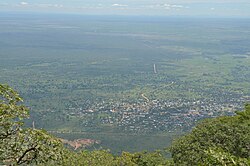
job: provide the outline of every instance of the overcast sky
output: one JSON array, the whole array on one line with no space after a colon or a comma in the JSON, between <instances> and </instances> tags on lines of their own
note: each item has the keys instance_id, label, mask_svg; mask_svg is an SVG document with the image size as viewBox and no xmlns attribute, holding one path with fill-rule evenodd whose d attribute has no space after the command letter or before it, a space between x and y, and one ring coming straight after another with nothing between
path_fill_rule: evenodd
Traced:
<instances>
[{"instance_id":1,"label":"overcast sky","mask_svg":"<svg viewBox=\"0 0 250 166\"><path fill-rule=\"evenodd\" d=\"M32 11L55 12L77 13L90 14L104 14L127 15L164 15L197 16L206 16L235 17L250 17L250 0L27 0L23 1L15 0L0 0L0 11Z\"/></svg>"}]
</instances>

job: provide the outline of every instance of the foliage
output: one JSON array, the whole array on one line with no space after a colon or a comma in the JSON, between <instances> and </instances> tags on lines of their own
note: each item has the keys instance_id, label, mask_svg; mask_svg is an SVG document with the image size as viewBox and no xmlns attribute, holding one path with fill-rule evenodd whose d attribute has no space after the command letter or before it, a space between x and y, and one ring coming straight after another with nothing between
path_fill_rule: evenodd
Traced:
<instances>
[{"instance_id":1,"label":"foliage","mask_svg":"<svg viewBox=\"0 0 250 166\"><path fill-rule=\"evenodd\" d=\"M151 153L145 152L138 152L133 154L125 152L122 153L122 154L118 159L120 165L131 165L148 166L152 166L156 165L158 166L169 165L173 165L172 161L171 160L167 160L160 151L156 151Z\"/></svg>"},{"instance_id":2,"label":"foliage","mask_svg":"<svg viewBox=\"0 0 250 166\"><path fill-rule=\"evenodd\" d=\"M223 149L215 148L209 148L209 150L204 152L209 156L205 159L205 163L210 166L218 165L229 166L234 165L245 166L250 165L250 159L243 158L239 158L229 153L222 150Z\"/></svg>"},{"instance_id":3,"label":"foliage","mask_svg":"<svg viewBox=\"0 0 250 166\"><path fill-rule=\"evenodd\" d=\"M79 166L77 165L86 166L90 166L88 165L95 166L127 166L156 166L154 165L161 166L170 166L174 165L172 161L173 160L167 160L159 151L150 153L144 152L140 152L134 153L124 152L119 156L115 156L112 154L107 150L100 150L88 151L74 152L67 150L66 150L64 154L64 156L60 163L60 165L65 166L71 165L72 166ZM45 165L47 166L51 165L54 165L55 163L53 160L52 162L48 162L41 164L37 164L41 166Z\"/></svg>"},{"instance_id":4,"label":"foliage","mask_svg":"<svg viewBox=\"0 0 250 166\"><path fill-rule=\"evenodd\" d=\"M28 110L25 106L21 105L17 105L17 103L22 101L22 100L17 93L8 86L6 85L2 85L0 84L0 128L1 126L0 135L1 141L4 139L6 139L12 136L20 130L20 127L23 123L19 120L23 120L21 119L28 117Z\"/></svg>"},{"instance_id":5,"label":"foliage","mask_svg":"<svg viewBox=\"0 0 250 166\"><path fill-rule=\"evenodd\" d=\"M78 165L87 166L91 165L92 166L103 166L101 165L110 166L156 166L154 165L161 166L161 165L168 166L173 165L172 161L168 160L158 151L150 153L146 152L139 152L135 153L123 152L121 156L116 156L112 155L109 151L105 150L96 150L94 151L82 151L77 153L69 151L68 152L64 157L63 162L60 164L67 166L67 165L78 166ZM52 165L55 163L51 162L53 163L46 163L46 165Z\"/></svg>"},{"instance_id":6,"label":"foliage","mask_svg":"<svg viewBox=\"0 0 250 166\"><path fill-rule=\"evenodd\" d=\"M74 159L68 160L68 162L62 164L66 165L64 166L69 165L75 165L73 166L82 165L86 165L86 166L90 165L97 166L101 165L112 166L116 165L115 163L115 159L113 155L107 151L102 150L99 150L95 151L83 151L78 153L74 155Z\"/></svg>"},{"instance_id":7,"label":"foliage","mask_svg":"<svg viewBox=\"0 0 250 166\"><path fill-rule=\"evenodd\" d=\"M241 163L245 163L250 157L250 106L248 103L245 108L246 110L242 112L237 112L237 115L232 117L221 117L213 119L209 119L205 120L199 124L197 126L191 133L181 138L175 142L171 148L173 159L176 164L191 165L195 165L207 162L208 166L211 161L212 161L220 165L225 165L227 162L232 163L236 162Z\"/></svg>"},{"instance_id":8,"label":"foliage","mask_svg":"<svg viewBox=\"0 0 250 166\"><path fill-rule=\"evenodd\" d=\"M28 117L29 113L27 108L23 105L18 105L23 100L19 97L18 93L13 90L7 85L0 85L0 93L1 97L0 104L0 150L0 159L3 163L7 163L11 165L15 165L35 163L41 163L46 162L50 160L60 160L61 156L63 152L63 146L59 140L51 136L45 131L34 129L26 128L22 128L23 124L22 120Z\"/></svg>"}]
</instances>

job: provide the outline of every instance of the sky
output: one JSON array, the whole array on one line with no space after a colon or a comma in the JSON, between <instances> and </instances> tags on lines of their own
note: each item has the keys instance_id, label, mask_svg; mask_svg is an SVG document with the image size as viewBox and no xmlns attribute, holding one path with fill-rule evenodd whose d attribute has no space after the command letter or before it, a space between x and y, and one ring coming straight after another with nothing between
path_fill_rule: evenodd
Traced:
<instances>
[{"instance_id":1,"label":"sky","mask_svg":"<svg viewBox=\"0 0 250 166\"><path fill-rule=\"evenodd\" d=\"M29 11L48 12L73 13L77 13L93 15L147 15L178 16L213 17L246 17L250 18L250 0L20 0L0 0L0 11Z\"/></svg>"}]
</instances>

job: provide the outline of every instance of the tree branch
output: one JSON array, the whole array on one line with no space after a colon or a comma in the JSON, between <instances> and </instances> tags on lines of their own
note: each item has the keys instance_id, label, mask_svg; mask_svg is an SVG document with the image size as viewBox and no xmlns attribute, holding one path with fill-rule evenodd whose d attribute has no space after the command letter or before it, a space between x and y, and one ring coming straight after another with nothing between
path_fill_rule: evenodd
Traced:
<instances>
[{"instance_id":1,"label":"tree branch","mask_svg":"<svg viewBox=\"0 0 250 166\"><path fill-rule=\"evenodd\" d=\"M29 149L26 150L19 159L18 158L17 164L22 164L28 161L29 160L23 160L23 159L27 153L29 153L31 151L36 151L36 147L36 146ZM31 160L35 159L35 157L36 155L31 159Z\"/></svg>"}]
</instances>

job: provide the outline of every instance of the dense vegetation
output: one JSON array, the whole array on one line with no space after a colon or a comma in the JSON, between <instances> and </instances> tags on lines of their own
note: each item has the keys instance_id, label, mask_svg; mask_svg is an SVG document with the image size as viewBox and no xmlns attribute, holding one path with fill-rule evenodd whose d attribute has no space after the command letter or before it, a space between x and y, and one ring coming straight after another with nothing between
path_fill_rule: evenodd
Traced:
<instances>
[{"instance_id":1,"label":"dense vegetation","mask_svg":"<svg viewBox=\"0 0 250 166\"><path fill-rule=\"evenodd\" d=\"M250 165L250 104L246 105L244 112L237 112L237 115L232 117L221 117L213 119L208 119L202 122L189 134L181 138L175 142L171 149L173 160L165 158L163 154L158 151L150 153L145 152L133 153L124 152L119 156L114 156L108 151L103 150L74 152L67 149L63 146L60 140L48 134L46 131L38 130L34 128L24 128L22 120L29 116L28 109L24 106L19 104L22 100L17 93L8 86L0 84L0 129L0 162L5 164L16 165L26 164L43 165L105 165L109 166L124 165L140 165L144 166L163 165L244 165Z\"/></svg>"},{"instance_id":2,"label":"dense vegetation","mask_svg":"<svg viewBox=\"0 0 250 166\"><path fill-rule=\"evenodd\" d=\"M23 119L28 117L29 115L28 109L24 106L19 104L22 100L17 93L8 86L0 84L0 117L0 161L5 163L16 164L29 164L32 162L39 163L43 163L47 162L51 160L61 160L62 158L61 154L62 146L59 140L51 136L44 131L35 129L27 128L23 128Z\"/></svg>"},{"instance_id":3,"label":"dense vegetation","mask_svg":"<svg viewBox=\"0 0 250 166\"><path fill-rule=\"evenodd\" d=\"M111 149L113 154L119 154L123 151L136 152L144 149L150 151L171 145L172 140L184 132L190 131L193 126L201 119L234 114L234 110L243 110L244 103L250 100L250 21L245 19L196 19L188 18L178 19L158 17L151 18L145 17L83 16L70 15L16 14L10 15L1 13L0 18L0 82L8 84L18 90L23 98L26 106L30 108L30 118L24 122L26 126L31 127L34 120L36 128L43 128L59 137L70 140L81 138L89 138L95 140L100 140L100 144L88 148L98 148ZM156 64L156 74L153 68Z\"/></svg>"},{"instance_id":4,"label":"dense vegetation","mask_svg":"<svg viewBox=\"0 0 250 166\"><path fill-rule=\"evenodd\" d=\"M237 112L237 115L232 117L220 117L212 119L207 119L203 121L194 128L191 133L183 137L174 143L171 149L173 157L175 163L183 165L195 165L198 163L210 163L210 165L215 165L219 164L228 165L237 165L234 163L241 163L241 165L245 165L250 164L250 105L248 104L245 108L245 112Z\"/></svg>"}]
</instances>

